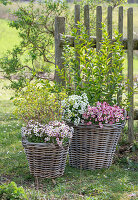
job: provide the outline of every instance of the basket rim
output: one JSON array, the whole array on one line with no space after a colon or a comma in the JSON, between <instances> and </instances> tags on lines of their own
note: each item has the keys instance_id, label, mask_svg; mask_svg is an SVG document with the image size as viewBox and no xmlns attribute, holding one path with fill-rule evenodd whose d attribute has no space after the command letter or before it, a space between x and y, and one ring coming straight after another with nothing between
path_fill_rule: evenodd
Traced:
<instances>
[{"instance_id":1,"label":"basket rim","mask_svg":"<svg viewBox=\"0 0 138 200\"><path fill-rule=\"evenodd\" d=\"M73 122L68 122L68 124L74 127L89 128L96 128L100 129L109 128L120 128L118 129L123 128L124 128L125 124L125 122L123 123L119 123L111 124L107 123L109 124L103 124L103 127L98 126L100 125L95 124L87 125L83 123L81 123L78 125L77 126L72 123Z\"/></svg>"},{"instance_id":2,"label":"basket rim","mask_svg":"<svg viewBox=\"0 0 138 200\"><path fill-rule=\"evenodd\" d=\"M65 145L60 147L58 144L50 143L44 143L46 142L41 143L29 142L26 137L22 136L22 135L21 133L23 146L36 146L48 148L59 148L63 149L69 147L69 143L68 143Z\"/></svg>"},{"instance_id":3,"label":"basket rim","mask_svg":"<svg viewBox=\"0 0 138 200\"><path fill-rule=\"evenodd\" d=\"M112 124L106 123L108 124L101 124L104 126L101 128L99 125L95 124L87 125L83 123L81 123L78 125L77 126L72 123L74 122L70 122L66 121L67 124L74 127L82 127L82 129L85 125L85 128L88 127L92 128L95 127L100 129L105 128L113 127L116 128L124 128L124 127L126 123L127 114L126 109L124 114L125 116L124 115L125 119L123 123L116 123Z\"/></svg>"}]
</instances>

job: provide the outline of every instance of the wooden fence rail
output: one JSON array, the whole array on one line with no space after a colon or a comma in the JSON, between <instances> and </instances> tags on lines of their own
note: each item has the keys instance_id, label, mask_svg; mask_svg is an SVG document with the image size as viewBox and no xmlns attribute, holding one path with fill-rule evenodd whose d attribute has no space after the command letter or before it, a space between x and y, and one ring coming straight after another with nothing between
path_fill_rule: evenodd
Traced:
<instances>
[{"instance_id":1,"label":"wooden fence rail","mask_svg":"<svg viewBox=\"0 0 138 200\"><path fill-rule=\"evenodd\" d=\"M65 44L64 40L66 39L67 39L69 43L68 44L72 47L74 47L74 36L66 35L64 35L64 39L63 38L63 34L60 34L60 47L64 46ZM97 46L97 41L96 36L90 36L90 40L92 41L92 47L96 48L98 45ZM123 38L122 41L123 48L126 50L128 49L128 40L127 38ZM133 50L138 50L138 39L133 39ZM115 42L115 40L113 37L112 42Z\"/></svg>"},{"instance_id":2,"label":"wooden fence rail","mask_svg":"<svg viewBox=\"0 0 138 200\"><path fill-rule=\"evenodd\" d=\"M128 65L128 76L129 82L128 93L130 94L133 88L133 50L138 50L138 39L133 39L133 8L129 8L127 11L127 38L123 38L123 10L123 6L119 7L118 18L118 30L122 35L120 39L122 42L122 44L127 51ZM55 22L55 65L58 65L59 68L62 69L64 68L63 64L62 55L64 40L62 39L62 35L65 34L65 18L63 17L56 17ZM96 11L96 37L92 36L90 36L90 40L92 40L93 46L98 51L100 48L100 42L102 39L102 8L101 6L97 6ZM130 99L130 109L128 113L129 118L128 121L128 134L129 142L132 142L133 140L134 133L133 129L134 113L133 106L134 108L133 98L133 94ZM112 37L113 32L112 27L112 7L110 6L108 7L107 18L107 29L109 37L112 43L116 40ZM90 28L89 23L90 25L89 10L89 5L85 5L84 10L84 24L86 28L87 34L90 35ZM80 20L80 7L79 5L75 5L75 27L78 29L77 32L79 35L79 29L77 25ZM74 41L74 37L68 35L64 36L68 39L70 46L74 47L76 45ZM64 84L64 81L59 78L57 72L55 72L55 80ZM76 58L78 61L78 69L80 69L80 65L79 56L76 52ZM120 90L120 94L117 96L120 96L121 92Z\"/></svg>"}]
</instances>

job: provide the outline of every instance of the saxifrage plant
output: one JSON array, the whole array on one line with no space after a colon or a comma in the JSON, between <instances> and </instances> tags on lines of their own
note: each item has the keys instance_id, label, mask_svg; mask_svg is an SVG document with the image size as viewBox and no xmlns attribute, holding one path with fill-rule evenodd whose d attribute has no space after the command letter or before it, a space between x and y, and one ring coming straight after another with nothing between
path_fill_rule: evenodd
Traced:
<instances>
[{"instance_id":1,"label":"saxifrage plant","mask_svg":"<svg viewBox=\"0 0 138 200\"><path fill-rule=\"evenodd\" d=\"M98 102L97 101L96 106L88 106L87 111L83 113L81 122L87 125L91 125L94 124L98 125L102 128L104 124L121 124L119 125L123 124L126 119L126 111L118 106L114 105L115 106L111 106L105 102L101 103L102 102Z\"/></svg>"},{"instance_id":2,"label":"saxifrage plant","mask_svg":"<svg viewBox=\"0 0 138 200\"><path fill-rule=\"evenodd\" d=\"M84 92L81 96L77 95L72 95L68 97L63 100L61 105L62 105L63 110L62 115L63 120L67 121L69 123L73 123L75 125L79 125L77 124L81 123L82 115L84 113L87 111L87 107L89 106L88 98L86 94Z\"/></svg>"},{"instance_id":3,"label":"saxifrage plant","mask_svg":"<svg viewBox=\"0 0 138 200\"><path fill-rule=\"evenodd\" d=\"M84 92L81 96L77 95L72 95L66 98L62 101L62 106L63 112L62 116L63 120L67 121L67 122L77 126L81 124L82 125L98 125L102 128L104 124L110 124L108 125L115 124L124 124L124 123L126 119L127 118L125 109L123 108L118 107L120 106L114 105L112 106L105 102L101 103L102 102L97 102L92 106L90 106L90 103L86 94Z\"/></svg>"},{"instance_id":4,"label":"saxifrage plant","mask_svg":"<svg viewBox=\"0 0 138 200\"><path fill-rule=\"evenodd\" d=\"M48 124L41 124L35 121L31 120L30 120L27 125L26 127L22 127L22 137L26 137L26 138L29 142L42 143L50 143L57 144L61 147L65 145L69 144L69 141L72 137L73 132L73 128L68 126L64 122L56 121L49 122Z\"/></svg>"}]
</instances>

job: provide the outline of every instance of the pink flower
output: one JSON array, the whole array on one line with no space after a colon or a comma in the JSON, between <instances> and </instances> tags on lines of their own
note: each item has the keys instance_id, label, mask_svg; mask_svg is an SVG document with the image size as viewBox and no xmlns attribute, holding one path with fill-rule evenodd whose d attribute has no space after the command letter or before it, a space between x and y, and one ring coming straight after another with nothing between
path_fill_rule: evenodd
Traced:
<instances>
[{"instance_id":1,"label":"pink flower","mask_svg":"<svg viewBox=\"0 0 138 200\"><path fill-rule=\"evenodd\" d=\"M101 121L101 119L102 118L98 117L98 120Z\"/></svg>"},{"instance_id":2,"label":"pink flower","mask_svg":"<svg viewBox=\"0 0 138 200\"><path fill-rule=\"evenodd\" d=\"M98 108L99 106L100 108L101 104L98 100L97 105Z\"/></svg>"},{"instance_id":3,"label":"pink flower","mask_svg":"<svg viewBox=\"0 0 138 200\"><path fill-rule=\"evenodd\" d=\"M100 122L100 126L103 126L104 123L108 124L107 123L111 124L116 123L120 121L120 119L123 120L125 120L124 113L124 109L122 109L118 106L114 105L115 106L111 106L105 102L102 103L98 101L96 107L92 106L90 106L88 107L88 111L83 114L82 118L84 119L84 124L85 122L89 124L89 120L92 123L97 124L97 122Z\"/></svg>"},{"instance_id":4,"label":"pink flower","mask_svg":"<svg viewBox=\"0 0 138 200\"><path fill-rule=\"evenodd\" d=\"M99 124L100 128L103 128L103 125L100 121Z\"/></svg>"},{"instance_id":5,"label":"pink flower","mask_svg":"<svg viewBox=\"0 0 138 200\"><path fill-rule=\"evenodd\" d=\"M103 102L103 108L107 107L109 105L105 102Z\"/></svg>"},{"instance_id":6,"label":"pink flower","mask_svg":"<svg viewBox=\"0 0 138 200\"><path fill-rule=\"evenodd\" d=\"M90 120L87 124L86 122L86 125L91 125L92 123Z\"/></svg>"}]
</instances>

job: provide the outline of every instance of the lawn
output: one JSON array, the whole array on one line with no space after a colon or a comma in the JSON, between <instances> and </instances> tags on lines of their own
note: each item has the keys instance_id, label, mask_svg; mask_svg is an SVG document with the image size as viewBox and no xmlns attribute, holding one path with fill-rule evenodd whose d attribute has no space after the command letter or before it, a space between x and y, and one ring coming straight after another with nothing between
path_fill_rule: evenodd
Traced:
<instances>
[{"instance_id":1,"label":"lawn","mask_svg":"<svg viewBox=\"0 0 138 200\"><path fill-rule=\"evenodd\" d=\"M68 163L66 167L64 176L56 179L53 181L50 179L46 179L40 180L39 186L41 189L35 191L34 182L34 178L30 175L26 157L21 143L21 138L20 131L22 124L13 116L12 112L14 108L12 101L10 101L10 97L13 95L13 91L6 89L2 89L6 84L7 86L7 81L0 79L0 107L1 105L0 114L0 175L0 183L12 181L16 182L18 186L22 185L26 191L28 196L30 200L41 199L73 199L110 200L120 200L127 199L125 200L136 199L138 196L138 188L137 184L138 176L138 172L136 171L137 165L132 161L128 159L130 155L125 155L121 158L116 157L113 165L109 169L93 170L92 171L86 170L81 170L74 168L70 167ZM134 154L137 152L133 152Z\"/></svg>"},{"instance_id":2,"label":"lawn","mask_svg":"<svg viewBox=\"0 0 138 200\"><path fill-rule=\"evenodd\" d=\"M14 46L19 44L19 39L17 30L13 28L9 27L9 21L4 19L0 19L0 57L5 53L6 53L7 50L12 50L12 49Z\"/></svg>"}]
</instances>

